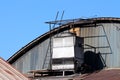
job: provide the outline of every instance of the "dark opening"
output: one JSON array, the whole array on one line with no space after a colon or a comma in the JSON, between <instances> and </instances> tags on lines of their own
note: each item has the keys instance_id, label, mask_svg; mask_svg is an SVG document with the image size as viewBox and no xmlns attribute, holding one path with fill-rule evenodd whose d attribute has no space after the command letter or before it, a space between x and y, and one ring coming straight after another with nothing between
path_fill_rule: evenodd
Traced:
<instances>
[{"instance_id":1,"label":"dark opening","mask_svg":"<svg viewBox=\"0 0 120 80\"><path fill-rule=\"evenodd\" d=\"M100 70L104 68L104 64L101 58L101 57L100 53L97 53L97 54L94 52L90 51L86 51L84 54L84 62L81 66L81 73L88 73L93 72L97 70Z\"/></svg>"}]
</instances>

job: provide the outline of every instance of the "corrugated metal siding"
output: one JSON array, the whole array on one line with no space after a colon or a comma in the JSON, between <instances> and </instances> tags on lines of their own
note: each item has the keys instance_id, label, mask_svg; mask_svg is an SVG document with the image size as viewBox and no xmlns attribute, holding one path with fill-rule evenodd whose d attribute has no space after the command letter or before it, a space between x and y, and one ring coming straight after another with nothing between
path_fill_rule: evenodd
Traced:
<instances>
[{"instance_id":1,"label":"corrugated metal siding","mask_svg":"<svg viewBox=\"0 0 120 80\"><path fill-rule=\"evenodd\" d=\"M120 67L120 42L119 44L120 38L120 30L118 29L120 25L120 24L114 23L103 23L105 24L100 23L100 25L96 27L95 26L93 27L88 27L80 28L80 37L84 37L84 44L86 44L96 47L102 47L111 46L107 48L97 48L97 50L95 51L99 52L99 50L101 54L108 68L109 67L111 68ZM42 69L43 67L44 62L46 54L47 53L49 54L46 56L50 56L49 45L49 39L48 39L44 41L38 45L33 48L20 58L15 62L13 64L17 69L24 73L28 72L29 70L33 70ZM94 49L85 49L84 52L90 50L94 51ZM50 60L50 58L46 60L49 62ZM48 64L45 68L49 68ZM104 33L103 27L105 30L105 31ZM106 36L105 37L105 32L106 32ZM92 38L89 37L93 36L92 37ZM84 48L89 48L87 47L86 47ZM107 40L108 38L108 42Z\"/></svg>"},{"instance_id":2,"label":"corrugated metal siding","mask_svg":"<svg viewBox=\"0 0 120 80\"><path fill-rule=\"evenodd\" d=\"M114 68L112 67L116 68L120 67L120 62L119 64L120 58L119 59L120 55L120 49L119 45L120 47L119 39L118 39L120 36L120 29L118 32L117 27L118 26L119 28L120 24L114 24L116 23L112 24L113 23L109 24L105 24L102 26L105 26L105 30L106 30L109 41L111 46L112 52L112 54L108 54L107 56L108 60L107 58L107 63L111 64L107 66L112 68Z\"/></svg>"},{"instance_id":3,"label":"corrugated metal siding","mask_svg":"<svg viewBox=\"0 0 120 80\"><path fill-rule=\"evenodd\" d=\"M0 80L30 80L27 78L19 72L6 62L2 59L0 57Z\"/></svg>"},{"instance_id":4,"label":"corrugated metal siding","mask_svg":"<svg viewBox=\"0 0 120 80\"><path fill-rule=\"evenodd\" d=\"M89 37L89 38L84 38L84 44L87 44L95 47L101 47L110 46L107 48L98 48L97 51L98 53L100 50L100 54L101 52L103 59L104 57L105 64L106 62L107 67L113 68L118 67L116 68L120 67L120 57L119 59L120 55L120 42L119 44L120 38L120 30L117 30L117 27L119 27L120 29L119 25L120 27L120 24L112 23L105 23L103 24L99 24L101 25L97 27L93 27L81 28L80 31L80 37ZM104 36L102 37L95 37L91 38L89 36ZM92 50L94 49L85 49L85 51L90 50L94 51ZM105 29L105 33L103 29L103 27ZM108 42L107 40L108 38Z\"/></svg>"},{"instance_id":5,"label":"corrugated metal siding","mask_svg":"<svg viewBox=\"0 0 120 80\"><path fill-rule=\"evenodd\" d=\"M23 73L26 73L31 70L38 70L42 69L45 57L45 56L48 52L48 55L50 55L49 51L47 51L49 48L48 49L49 45L49 40L50 39L46 40L40 44L36 46L32 49L26 53L26 54L21 57L15 62L12 64L14 66ZM49 66L47 64L46 68L48 69ZM50 61L50 57L49 59L46 60Z\"/></svg>"}]
</instances>

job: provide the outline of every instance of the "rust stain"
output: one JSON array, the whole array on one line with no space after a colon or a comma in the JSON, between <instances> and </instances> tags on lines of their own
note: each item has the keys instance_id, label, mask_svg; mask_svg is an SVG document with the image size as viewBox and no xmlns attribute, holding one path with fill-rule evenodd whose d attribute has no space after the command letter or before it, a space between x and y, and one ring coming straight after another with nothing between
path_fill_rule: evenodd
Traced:
<instances>
[{"instance_id":1,"label":"rust stain","mask_svg":"<svg viewBox=\"0 0 120 80\"><path fill-rule=\"evenodd\" d=\"M87 74L83 76L81 75L74 78L74 80L120 80L120 69L111 69L107 70L103 70L98 72L90 73L92 74Z\"/></svg>"},{"instance_id":2,"label":"rust stain","mask_svg":"<svg viewBox=\"0 0 120 80\"><path fill-rule=\"evenodd\" d=\"M23 74L18 71L5 61L1 58L0 59L0 79L3 80L30 80L28 78L23 75Z\"/></svg>"}]
</instances>

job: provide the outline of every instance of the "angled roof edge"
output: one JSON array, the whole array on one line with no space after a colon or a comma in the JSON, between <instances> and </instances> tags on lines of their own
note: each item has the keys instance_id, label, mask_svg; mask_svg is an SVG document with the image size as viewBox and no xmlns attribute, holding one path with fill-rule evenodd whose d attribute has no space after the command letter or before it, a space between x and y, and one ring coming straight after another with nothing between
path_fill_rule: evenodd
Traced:
<instances>
[{"instance_id":1,"label":"angled roof edge","mask_svg":"<svg viewBox=\"0 0 120 80\"><path fill-rule=\"evenodd\" d=\"M8 59L7 62L11 63L12 64L14 62L28 51L33 48L33 47L37 45L46 39L49 38L50 34L50 33L55 34L56 34L57 31L60 30L58 31L63 31L71 28L70 27L71 22L70 22L66 24L65 24L53 29L53 30L50 31L52 32L49 31L42 35L38 37L23 47ZM99 18L94 18L82 19L78 19L77 22L74 22L75 26L76 24L83 25L97 23L120 23L120 18L112 17L97 17ZM60 27L62 28L59 28Z\"/></svg>"},{"instance_id":2,"label":"angled roof edge","mask_svg":"<svg viewBox=\"0 0 120 80\"><path fill-rule=\"evenodd\" d=\"M31 80L29 79L24 75L17 70L4 60L5 59L0 58L0 80L2 79L3 80L3 79L8 80Z\"/></svg>"}]
</instances>

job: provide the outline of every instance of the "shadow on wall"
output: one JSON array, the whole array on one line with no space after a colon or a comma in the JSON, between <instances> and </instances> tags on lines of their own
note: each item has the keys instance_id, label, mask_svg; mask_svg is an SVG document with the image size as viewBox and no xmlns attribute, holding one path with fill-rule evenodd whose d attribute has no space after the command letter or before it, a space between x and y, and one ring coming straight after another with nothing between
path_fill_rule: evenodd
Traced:
<instances>
[{"instance_id":1,"label":"shadow on wall","mask_svg":"<svg viewBox=\"0 0 120 80\"><path fill-rule=\"evenodd\" d=\"M84 54L84 62L81 66L81 73L84 74L85 73L89 73L94 72L94 71L103 69L105 66L103 61L102 58L101 54L99 53L95 54L97 53L90 51L86 51Z\"/></svg>"}]
</instances>

